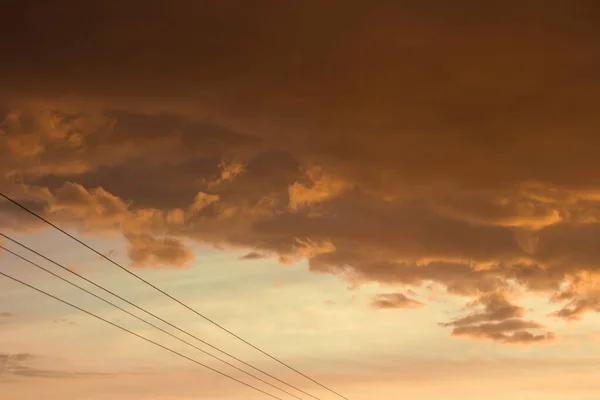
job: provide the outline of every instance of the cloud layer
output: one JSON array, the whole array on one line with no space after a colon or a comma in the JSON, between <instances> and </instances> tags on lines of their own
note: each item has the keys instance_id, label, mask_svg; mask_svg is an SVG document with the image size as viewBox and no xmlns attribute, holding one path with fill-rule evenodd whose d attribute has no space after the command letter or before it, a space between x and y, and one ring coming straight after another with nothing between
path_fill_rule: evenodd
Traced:
<instances>
[{"instance_id":1,"label":"cloud layer","mask_svg":"<svg viewBox=\"0 0 600 400\"><path fill-rule=\"evenodd\" d=\"M496 294L514 287L543 294L558 303L555 315L569 320L599 309L598 292L600 213L600 164L597 154L600 120L595 106L600 87L600 32L594 22L599 10L595 2L560 3L531 2L525 7L494 6L484 9L475 1L465 11L438 0L423 6L382 3L367 6L364 2L260 2L250 10L234 2L185 2L185 14L160 1L132 2L118 8L106 2L90 6L70 0L56 0L39 4L16 4L1 43L6 50L0 73L7 94L0 99L0 185L4 191L62 225L99 234L119 233L127 237L132 267L184 267L193 259L189 241L248 251L244 259L275 256L284 264L307 258L313 273L337 274L353 283L374 282L399 286L442 285L451 294L472 298L484 309L449 323L454 335L491 339L506 343L551 340L536 322L527 321L524 310ZM2 229L35 230L40 225L3 202L0 207ZM376 308L414 304L398 294L374 300ZM190 30L202 26L207 35Z\"/></svg>"}]
</instances>

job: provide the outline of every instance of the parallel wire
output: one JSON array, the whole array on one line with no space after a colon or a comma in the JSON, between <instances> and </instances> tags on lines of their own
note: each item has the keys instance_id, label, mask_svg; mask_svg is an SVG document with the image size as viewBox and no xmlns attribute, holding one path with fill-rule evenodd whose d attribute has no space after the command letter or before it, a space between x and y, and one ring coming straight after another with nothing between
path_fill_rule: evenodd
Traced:
<instances>
[{"instance_id":1,"label":"parallel wire","mask_svg":"<svg viewBox=\"0 0 600 400\"><path fill-rule=\"evenodd\" d=\"M132 331L120 325L103 318L95 314L94 313L53 295L10 275L0 271L0 275L45 295L97 319L113 326L121 330L137 337L147 342L155 345L165 350L188 360L194 363L230 379L243 385L277 400L283 400L283 399L245 382L216 369L202 363L177 351L163 345L153 340Z\"/></svg>"},{"instance_id":2,"label":"parallel wire","mask_svg":"<svg viewBox=\"0 0 600 400\"><path fill-rule=\"evenodd\" d=\"M214 355L195 345L150 322L115 304L78 285L34 262L19 254L12 251L1 245L0 248L1 249L26 262L37 268L86 293L121 311L150 326L187 345L223 363L249 376L299 400L303 400L303 399L261 378L254 375L219 357Z\"/></svg>"},{"instance_id":3,"label":"parallel wire","mask_svg":"<svg viewBox=\"0 0 600 400\"><path fill-rule=\"evenodd\" d=\"M31 252L71 274L76 276L97 288L115 297L150 316L151 316L184 334L237 361L252 369L262 373L277 381L302 393L316 400L321 400L321 399L308 393L301 389L286 382L263 370L219 348L189 332L160 317L144 308L137 305L131 301L100 285L80 274L53 260L43 254L20 242L1 232L0 236ZM273 386L281 390L280 388Z\"/></svg>"},{"instance_id":4,"label":"parallel wire","mask_svg":"<svg viewBox=\"0 0 600 400\"><path fill-rule=\"evenodd\" d=\"M233 332L184 303L118 263L64 230L45 218L4 194L0 191L0 196L59 231L111 263L119 268L162 294L220 329L266 356L300 375L321 387L345 400L349 399L312 378L244 339Z\"/></svg>"}]
</instances>

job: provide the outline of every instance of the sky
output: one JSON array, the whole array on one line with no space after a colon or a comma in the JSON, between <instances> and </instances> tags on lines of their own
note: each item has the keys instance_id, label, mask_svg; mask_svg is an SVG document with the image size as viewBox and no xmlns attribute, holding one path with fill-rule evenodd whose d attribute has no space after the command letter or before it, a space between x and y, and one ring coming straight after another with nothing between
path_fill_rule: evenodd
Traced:
<instances>
[{"instance_id":1,"label":"sky","mask_svg":"<svg viewBox=\"0 0 600 400\"><path fill-rule=\"evenodd\" d=\"M2 5L0 44L0 191L94 247L101 253L274 356L351 400L568 400L592 400L600 391L596 368L600 365L600 135L600 4L596 1L409 1L143 0L88 2L72 0L15 0ZM63 400L251 400L269 398L0 275L0 398ZM7 201L0 201L0 232L205 341L322 400L341 398L254 350ZM0 271L285 400L294 398L202 353L0 249ZM143 318L151 318L3 237L1 245ZM184 340L193 340L163 323L151 321ZM204 344L193 342L207 352L226 358ZM302 400L311 397L287 387Z\"/></svg>"}]
</instances>

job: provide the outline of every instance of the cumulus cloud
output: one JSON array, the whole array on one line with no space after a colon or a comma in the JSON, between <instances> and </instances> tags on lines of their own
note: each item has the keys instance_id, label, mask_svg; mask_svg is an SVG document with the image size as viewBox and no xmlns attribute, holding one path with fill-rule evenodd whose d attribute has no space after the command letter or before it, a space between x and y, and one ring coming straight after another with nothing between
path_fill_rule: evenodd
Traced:
<instances>
[{"instance_id":1,"label":"cumulus cloud","mask_svg":"<svg viewBox=\"0 0 600 400\"><path fill-rule=\"evenodd\" d=\"M555 315L569 320L598 310L596 290L574 283L574 277L589 277L600 270L600 181L598 156L600 120L595 102L600 85L596 72L600 66L595 50L600 37L595 4L513 8L502 4L490 8L472 4L468 12L440 0L435 7L391 2L365 6L364 2L344 2L342 19L339 5L304 2L261 3L251 8L222 6L220 1L186 2L185 14L165 1L132 1L118 7L105 1L94 4L94 24L76 16L90 12L80 1L54 0L35 6L16 1L0 43L6 50L0 68L3 92L0 102L0 186L15 198L67 228L103 234L126 234L132 265L178 267L193 259L186 240L277 257L283 265L307 258L312 273L336 274L354 284L373 282L403 287L436 284L450 294L478 299L480 310L466 316L468 324L451 325L457 334L491 338L503 342L535 340L524 333L536 328L523 322L522 309L493 294L512 285L563 302ZM3 201L0 205L0 226L13 230L39 230L40 224ZM196 26L204 26L211 35L196 35ZM530 20L540 21L541 31L531 30ZM144 18L130 18L144 9ZM121 57L135 48L135 57ZM44 36L44 45L31 39ZM77 44L85 36L86 47Z\"/></svg>"},{"instance_id":2,"label":"cumulus cloud","mask_svg":"<svg viewBox=\"0 0 600 400\"><path fill-rule=\"evenodd\" d=\"M410 298L403 293L394 293L392 294L381 294L375 297L371 305L374 309L395 309L418 308L423 307L423 303Z\"/></svg>"},{"instance_id":3,"label":"cumulus cloud","mask_svg":"<svg viewBox=\"0 0 600 400\"><path fill-rule=\"evenodd\" d=\"M522 319L525 315L525 310L521 307L510 303L505 293L498 291L482 295L476 300L471 302L466 306L473 311L466 316L441 325L453 328L452 336L466 337L491 340L503 343L514 344L524 344L555 340L555 336L552 332L534 333L530 332L530 329L539 330L543 328L542 324Z\"/></svg>"},{"instance_id":4,"label":"cumulus cloud","mask_svg":"<svg viewBox=\"0 0 600 400\"><path fill-rule=\"evenodd\" d=\"M189 262L194 259L193 251L185 245L182 241L172 238L156 238L149 235L128 233L124 235L128 242L128 255L131 261L131 266L138 268L185 268Z\"/></svg>"}]
</instances>

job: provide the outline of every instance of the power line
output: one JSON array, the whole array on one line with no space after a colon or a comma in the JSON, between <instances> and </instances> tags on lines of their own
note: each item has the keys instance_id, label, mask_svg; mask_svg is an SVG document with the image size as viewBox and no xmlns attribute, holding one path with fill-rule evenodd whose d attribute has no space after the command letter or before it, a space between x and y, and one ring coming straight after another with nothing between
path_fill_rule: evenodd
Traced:
<instances>
[{"instance_id":1,"label":"power line","mask_svg":"<svg viewBox=\"0 0 600 400\"><path fill-rule=\"evenodd\" d=\"M41 253L16 240L5 234L0 232L0 236L14 243L53 264L71 274L76 276L99 289L123 301L146 314L151 316L186 335L239 362L274 379L279 382L300 392L316 400L322 400L319 398L314 396L309 393L278 378L269 373L242 360L228 352L221 349L187 331L182 329L170 322L139 306L127 299L100 285L80 274L53 260ZM275 387L282 390L276 386Z\"/></svg>"},{"instance_id":2,"label":"power line","mask_svg":"<svg viewBox=\"0 0 600 400\"><path fill-rule=\"evenodd\" d=\"M142 282L151 287L185 308L232 336L258 351L264 355L302 376L323 388L345 400L349 399L308 376L256 346L209 318L151 283L90 246L43 217L4 194L0 191L0 196L59 231L111 263Z\"/></svg>"},{"instance_id":3,"label":"power line","mask_svg":"<svg viewBox=\"0 0 600 400\"><path fill-rule=\"evenodd\" d=\"M229 362L218 357L183 339L148 321L113 303L80 286L34 262L8 249L1 245L0 248L1 249L45 272L59 279L100 300L150 326L191 347L227 365L282 392L300 400L304 400L303 399L275 385L240 368Z\"/></svg>"},{"instance_id":4,"label":"power line","mask_svg":"<svg viewBox=\"0 0 600 400\"><path fill-rule=\"evenodd\" d=\"M170 352L221 375L268 396L278 400L284 400L276 396L261 389L247 383L198 361L179 352L163 345L153 340L132 331L80 307L31 285L20 280L12 276L0 271L0 275L54 299L62 303L78 310L97 319L113 326L119 329Z\"/></svg>"}]
</instances>

